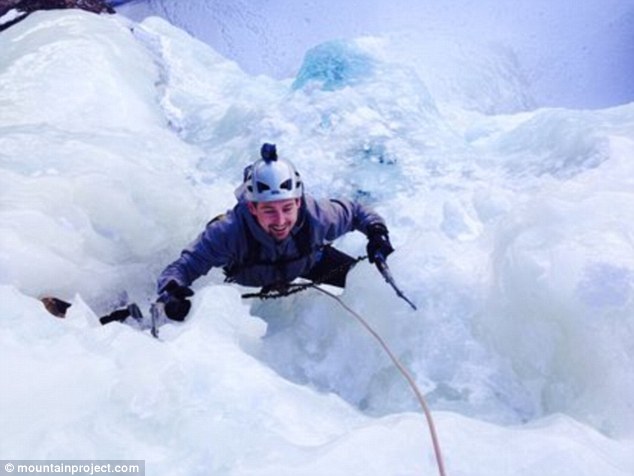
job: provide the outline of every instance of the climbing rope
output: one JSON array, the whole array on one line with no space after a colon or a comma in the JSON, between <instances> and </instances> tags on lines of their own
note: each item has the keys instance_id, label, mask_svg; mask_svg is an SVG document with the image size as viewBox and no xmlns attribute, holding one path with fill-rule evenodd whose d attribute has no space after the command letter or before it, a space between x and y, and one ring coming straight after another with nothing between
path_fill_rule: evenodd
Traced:
<instances>
[{"instance_id":1,"label":"climbing rope","mask_svg":"<svg viewBox=\"0 0 634 476\"><path fill-rule=\"evenodd\" d=\"M446 476L443 459L437 434L432 416L423 396L412 376L393 353L378 333L355 311L346 304L341 298L319 286L317 282L308 282L306 283L293 283L275 287L275 286L264 289L258 293L242 294L243 299L244 298L276 299L300 292L310 288L315 289L335 300L347 311L374 337L409 384L415 395L423 411L429 428L434 450L435 456L440 476ZM357 262L367 258L365 257L360 257Z\"/></svg>"},{"instance_id":2,"label":"climbing rope","mask_svg":"<svg viewBox=\"0 0 634 476\"><path fill-rule=\"evenodd\" d=\"M258 293L250 293L242 294L241 298L258 298L264 300L282 298L305 290L314 287L319 284L327 282L329 278L335 276L340 272L346 269L350 270L360 262L368 258L367 256L362 256L356 258L352 263L348 263L332 268L329 272L322 275L319 280L308 281L301 283L286 283L276 284L264 287Z\"/></svg>"},{"instance_id":3,"label":"climbing rope","mask_svg":"<svg viewBox=\"0 0 634 476\"><path fill-rule=\"evenodd\" d=\"M240 295L243 298L258 298L262 300L276 299L288 296L305 290L315 285L313 282L308 282L304 283L293 283L265 288L256 293L248 293Z\"/></svg>"},{"instance_id":4,"label":"climbing rope","mask_svg":"<svg viewBox=\"0 0 634 476\"><path fill-rule=\"evenodd\" d=\"M404 366L400 362L377 332L355 311L348 306L341 298L322 288L313 284L312 287L335 300L346 310L357 319L360 323L378 342L407 381L415 394L420 405L425 415L430 432L435 454L437 464L440 476L446 476L442 454L433 419L430 411L421 392L418 388L413 378Z\"/></svg>"}]
</instances>

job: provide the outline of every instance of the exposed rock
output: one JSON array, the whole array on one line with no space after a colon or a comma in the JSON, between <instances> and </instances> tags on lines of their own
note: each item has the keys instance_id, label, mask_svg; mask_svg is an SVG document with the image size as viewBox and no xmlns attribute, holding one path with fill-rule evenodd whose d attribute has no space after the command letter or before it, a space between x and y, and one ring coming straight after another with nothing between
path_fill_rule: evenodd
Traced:
<instances>
[{"instance_id":1,"label":"exposed rock","mask_svg":"<svg viewBox=\"0 0 634 476\"><path fill-rule=\"evenodd\" d=\"M71 304L55 297L42 297L40 300L44 305L47 311L53 315L60 318L64 318L66 316L66 312L71 305Z\"/></svg>"},{"instance_id":2,"label":"exposed rock","mask_svg":"<svg viewBox=\"0 0 634 476\"><path fill-rule=\"evenodd\" d=\"M0 0L0 31L6 29L20 21L35 11L42 10L67 9L80 9L95 13L115 13L115 11L105 0Z\"/></svg>"}]
</instances>

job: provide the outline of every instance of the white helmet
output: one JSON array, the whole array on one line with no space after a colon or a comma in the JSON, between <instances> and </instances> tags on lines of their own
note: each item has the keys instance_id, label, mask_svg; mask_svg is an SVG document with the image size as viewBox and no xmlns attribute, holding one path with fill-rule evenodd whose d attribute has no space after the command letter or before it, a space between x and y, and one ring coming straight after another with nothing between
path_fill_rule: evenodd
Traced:
<instances>
[{"instance_id":1,"label":"white helmet","mask_svg":"<svg viewBox=\"0 0 634 476\"><path fill-rule=\"evenodd\" d=\"M248 201L257 202L265 202L296 198L301 198L303 194L303 186L300 175L291 162L283 159L278 159L275 144L264 143L261 149L261 158L255 162L245 170L245 182L246 188L245 197Z\"/></svg>"}]
</instances>

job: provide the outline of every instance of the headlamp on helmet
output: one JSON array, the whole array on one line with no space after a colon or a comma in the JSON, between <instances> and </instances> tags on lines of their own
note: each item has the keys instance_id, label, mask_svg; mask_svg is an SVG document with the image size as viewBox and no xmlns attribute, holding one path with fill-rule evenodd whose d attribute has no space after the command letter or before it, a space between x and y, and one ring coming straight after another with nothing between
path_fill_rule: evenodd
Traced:
<instances>
[{"instance_id":1,"label":"headlamp on helmet","mask_svg":"<svg viewBox=\"0 0 634 476\"><path fill-rule=\"evenodd\" d=\"M265 202L288 199L301 198L303 194L303 185L300 175L290 161L278 158L275 144L264 143L261 149L261 159L257 160L254 164L245 170L246 200L254 202Z\"/></svg>"}]
</instances>

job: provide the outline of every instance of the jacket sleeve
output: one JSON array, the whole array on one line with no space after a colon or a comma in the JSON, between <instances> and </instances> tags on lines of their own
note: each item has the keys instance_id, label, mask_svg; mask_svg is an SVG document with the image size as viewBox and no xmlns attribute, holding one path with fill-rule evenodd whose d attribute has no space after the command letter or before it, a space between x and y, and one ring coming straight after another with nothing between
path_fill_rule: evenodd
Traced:
<instances>
[{"instance_id":1,"label":"jacket sleeve","mask_svg":"<svg viewBox=\"0 0 634 476\"><path fill-rule=\"evenodd\" d=\"M314 210L314 215L317 220L325 230L324 239L328 241L332 241L346 233L357 230L367 235L367 230L370 225L377 224L385 225L383 218L370 208L355 201L343 199L331 199L308 202L307 205Z\"/></svg>"},{"instance_id":2,"label":"jacket sleeve","mask_svg":"<svg viewBox=\"0 0 634 476\"><path fill-rule=\"evenodd\" d=\"M199 277L208 273L212 267L218 267L225 266L229 261L232 255L231 246L231 223L223 218L209 223L205 229L192 244L182 251L180 257L165 268L158 278L157 288L159 295L168 283L173 280L182 286L188 286Z\"/></svg>"}]
</instances>

